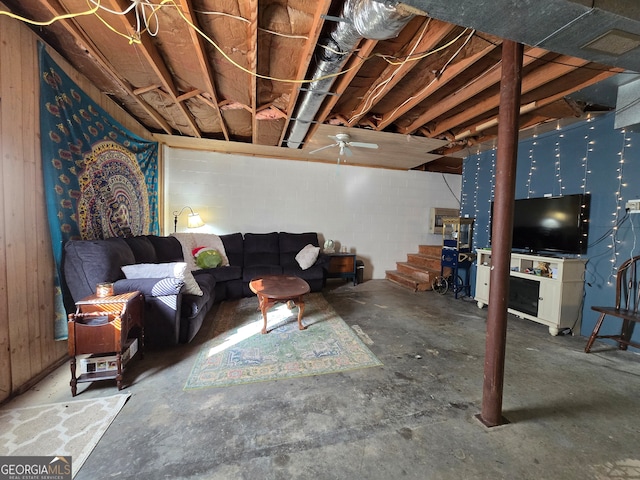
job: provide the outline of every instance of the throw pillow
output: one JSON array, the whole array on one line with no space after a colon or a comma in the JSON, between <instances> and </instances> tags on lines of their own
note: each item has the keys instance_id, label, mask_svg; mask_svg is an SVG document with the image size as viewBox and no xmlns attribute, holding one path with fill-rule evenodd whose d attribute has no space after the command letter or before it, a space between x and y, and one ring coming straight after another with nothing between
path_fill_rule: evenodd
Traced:
<instances>
[{"instance_id":1,"label":"throw pillow","mask_svg":"<svg viewBox=\"0 0 640 480\"><path fill-rule=\"evenodd\" d=\"M158 278L173 277L181 279L184 283L183 293L202 296L203 293L192 274L187 269L187 264L184 262L173 262L171 263L147 264L138 264L123 266L122 270L127 279L144 278Z\"/></svg>"},{"instance_id":2,"label":"throw pillow","mask_svg":"<svg viewBox=\"0 0 640 480\"><path fill-rule=\"evenodd\" d=\"M218 251L218 250L208 247L196 247L193 251L193 255L195 258L196 267L197 266L202 269L215 268L222 264L222 257Z\"/></svg>"},{"instance_id":3,"label":"throw pillow","mask_svg":"<svg viewBox=\"0 0 640 480\"><path fill-rule=\"evenodd\" d=\"M187 263L188 271L193 271L202 268L197 265L193 254L193 250L199 247L207 247L215 249L220 253L222 260L221 266L225 266L230 265L225 251L223 242L218 235L212 234L181 232L169 234L179 240L183 253L183 260Z\"/></svg>"},{"instance_id":4,"label":"throw pillow","mask_svg":"<svg viewBox=\"0 0 640 480\"><path fill-rule=\"evenodd\" d=\"M315 246L311 244L309 244L304 247L298 253L295 258L303 271L309 268L315 263L317 259L319 254L320 248Z\"/></svg>"}]
</instances>

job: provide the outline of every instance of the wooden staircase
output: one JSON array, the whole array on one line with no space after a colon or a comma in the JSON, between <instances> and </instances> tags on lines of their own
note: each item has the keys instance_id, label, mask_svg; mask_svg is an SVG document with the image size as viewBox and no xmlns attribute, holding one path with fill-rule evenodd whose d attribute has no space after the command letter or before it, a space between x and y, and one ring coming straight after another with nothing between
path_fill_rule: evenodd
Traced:
<instances>
[{"instance_id":1,"label":"wooden staircase","mask_svg":"<svg viewBox=\"0 0 640 480\"><path fill-rule=\"evenodd\" d=\"M413 253L407 254L407 262L396 262L397 270L386 271L386 279L403 287L413 290L414 292L432 290L432 284L435 278L440 275L441 269L441 261L442 245L419 245L419 253Z\"/></svg>"}]
</instances>

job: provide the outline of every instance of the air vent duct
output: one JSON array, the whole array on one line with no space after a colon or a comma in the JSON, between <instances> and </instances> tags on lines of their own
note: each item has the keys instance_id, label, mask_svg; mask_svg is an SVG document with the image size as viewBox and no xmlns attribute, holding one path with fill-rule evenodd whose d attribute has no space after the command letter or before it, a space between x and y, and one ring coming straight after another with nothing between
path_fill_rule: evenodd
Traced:
<instances>
[{"instance_id":1,"label":"air vent duct","mask_svg":"<svg viewBox=\"0 0 640 480\"><path fill-rule=\"evenodd\" d=\"M381 40L395 37L414 15L398 10L398 2L392 1L360 0L346 0L341 13L342 21L337 22L334 29L330 32L328 37L320 40L316 52L316 68L311 80L317 80L305 85L303 94L300 98L296 107L288 137L287 146L291 148L299 148L302 144L310 126L335 80L334 74L339 72L348 58L350 53L362 38Z\"/></svg>"}]
</instances>

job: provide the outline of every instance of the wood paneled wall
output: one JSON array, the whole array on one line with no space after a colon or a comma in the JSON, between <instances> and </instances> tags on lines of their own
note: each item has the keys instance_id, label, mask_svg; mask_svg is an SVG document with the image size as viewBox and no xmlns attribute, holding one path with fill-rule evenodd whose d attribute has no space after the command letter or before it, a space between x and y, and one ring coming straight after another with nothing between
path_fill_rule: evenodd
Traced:
<instances>
[{"instance_id":1,"label":"wood paneled wall","mask_svg":"<svg viewBox=\"0 0 640 480\"><path fill-rule=\"evenodd\" d=\"M46 216L40 152L39 111L39 79L37 45L38 38L23 23L0 15L0 237L0 402L12 396L66 357L67 342L53 340L53 275L54 267ZM72 70L60 56L50 50L51 54L79 86L118 121L135 133L145 138L151 138L150 134L77 72Z\"/></svg>"}]
</instances>

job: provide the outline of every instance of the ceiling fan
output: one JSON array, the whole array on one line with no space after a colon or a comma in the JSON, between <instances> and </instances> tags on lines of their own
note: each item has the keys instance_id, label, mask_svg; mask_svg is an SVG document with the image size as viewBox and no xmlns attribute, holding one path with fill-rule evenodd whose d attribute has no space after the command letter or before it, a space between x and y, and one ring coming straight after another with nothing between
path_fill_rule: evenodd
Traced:
<instances>
[{"instance_id":1,"label":"ceiling fan","mask_svg":"<svg viewBox=\"0 0 640 480\"><path fill-rule=\"evenodd\" d=\"M353 152L351 151L350 147L359 148L364 148L377 149L379 145L372 143L358 142L354 142L350 141L350 135L346 133L339 133L334 136L334 135L327 136L337 142L314 150L308 153L312 154L320 151L326 149L338 146L340 155L346 154L346 156L352 156Z\"/></svg>"}]
</instances>

